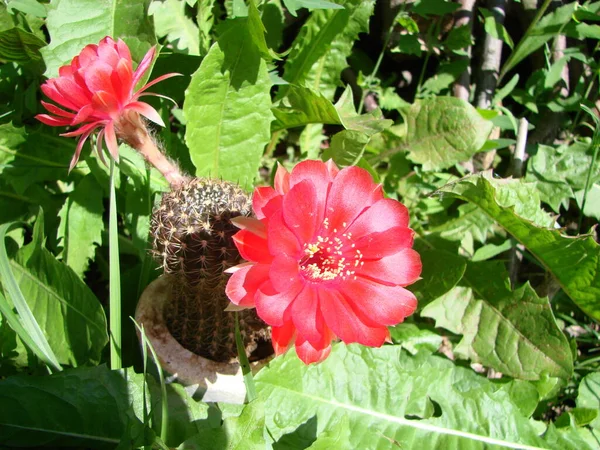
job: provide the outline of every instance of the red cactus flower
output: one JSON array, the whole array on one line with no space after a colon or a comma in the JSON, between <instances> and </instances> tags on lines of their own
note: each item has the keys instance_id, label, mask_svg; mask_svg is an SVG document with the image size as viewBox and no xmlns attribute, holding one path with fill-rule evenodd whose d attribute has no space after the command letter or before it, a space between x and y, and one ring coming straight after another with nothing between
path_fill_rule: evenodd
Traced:
<instances>
[{"instance_id":1,"label":"red cactus flower","mask_svg":"<svg viewBox=\"0 0 600 450\"><path fill-rule=\"evenodd\" d=\"M66 137L80 136L78 144L70 165L70 170L76 165L84 143L91 134L100 127L97 142L98 155L102 158L102 145L105 140L108 150L114 159L118 161L118 151L117 136L120 123L126 112L133 111L162 126L164 124L157 111L149 105L137 100L144 95L157 95L145 92L147 88L163 80L179 74L171 73L158 77L135 92L135 87L149 68L154 58L156 49L152 47L146 54L135 71L133 71L131 54L126 44L120 38L116 43L111 37L106 37L98 43L86 46L79 55L73 58L71 64L60 67L58 77L46 81L41 87L45 95L62 107L42 101L43 106L52 114L40 114L35 117L45 124L52 126L73 126L82 125L76 130L61 135Z\"/></svg>"},{"instance_id":2,"label":"red cactus flower","mask_svg":"<svg viewBox=\"0 0 600 450\"><path fill-rule=\"evenodd\" d=\"M227 295L237 307L256 307L258 316L272 326L272 340L276 354L282 354L293 342L301 360L308 364L326 359L330 351L331 342L336 336L346 343L356 343L379 348L389 337L387 326L395 325L414 312L417 302L413 294L404 288L418 279L421 272L420 256L412 249L413 233L408 227L408 213L406 207L397 201L384 198L381 185L375 184L366 170L356 167L339 170L333 162L306 161L297 165L290 174L281 165L276 173L275 188L259 187L254 191L253 206L257 219L239 218L233 221L242 229L233 236L242 257L250 262L236 267L227 285Z\"/></svg>"}]
</instances>

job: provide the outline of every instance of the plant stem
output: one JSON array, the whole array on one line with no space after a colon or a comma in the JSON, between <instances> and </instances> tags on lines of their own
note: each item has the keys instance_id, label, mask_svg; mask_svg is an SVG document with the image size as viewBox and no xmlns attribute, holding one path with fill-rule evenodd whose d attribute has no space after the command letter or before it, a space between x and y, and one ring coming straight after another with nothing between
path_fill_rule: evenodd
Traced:
<instances>
[{"instance_id":1,"label":"plant stem","mask_svg":"<svg viewBox=\"0 0 600 450\"><path fill-rule=\"evenodd\" d=\"M550 4L552 0L544 0L544 2L540 8L532 21L528 27L525 33L515 48L511 53L509 57L502 67L502 68L498 77L498 83L500 83L503 78L511 67L512 67L512 63L515 57L522 46L546 11Z\"/></svg>"},{"instance_id":2,"label":"plant stem","mask_svg":"<svg viewBox=\"0 0 600 450\"><path fill-rule=\"evenodd\" d=\"M516 178L520 178L522 175L522 168L527 140L528 130L528 120L522 117L519 122L517 137L513 158L512 175ZM519 251L524 252L524 247L522 244L518 244L510 249L509 274L512 288L516 286L520 264L520 260L518 254Z\"/></svg>"},{"instance_id":3,"label":"plant stem","mask_svg":"<svg viewBox=\"0 0 600 450\"><path fill-rule=\"evenodd\" d=\"M250 364L247 357L240 332L239 321L239 316L238 312L235 312L235 337L239 360L243 375L247 393L247 401L250 402L256 398L256 391Z\"/></svg>"},{"instance_id":4,"label":"plant stem","mask_svg":"<svg viewBox=\"0 0 600 450\"><path fill-rule=\"evenodd\" d=\"M121 353L122 349L121 328L121 296L120 273L119 248L118 239L117 213L115 184L115 162L111 157L110 166L110 192L109 215L109 296L110 330L110 354L111 368L114 370L122 368L122 357Z\"/></svg>"},{"instance_id":5,"label":"plant stem","mask_svg":"<svg viewBox=\"0 0 600 450\"><path fill-rule=\"evenodd\" d=\"M461 8L455 12L455 21L454 28L465 26L469 27L470 33L472 36L473 20L473 11L475 4L475 0L460 0ZM469 101L470 94L471 72L471 68L469 64L466 69L461 74L453 85L453 95L465 101ZM461 55L455 59L471 61L472 49L470 44L466 49L467 55Z\"/></svg>"},{"instance_id":6,"label":"plant stem","mask_svg":"<svg viewBox=\"0 0 600 450\"><path fill-rule=\"evenodd\" d=\"M584 105L581 105L581 109L583 110L591 116L595 123L594 134L592 140L591 146L593 149L592 161L587 173L582 202L578 226L578 234L581 233L584 211L587 200L587 195L589 190L591 179L591 175L594 169L597 158L599 147L600 149L600 119L598 119L591 109Z\"/></svg>"}]
</instances>

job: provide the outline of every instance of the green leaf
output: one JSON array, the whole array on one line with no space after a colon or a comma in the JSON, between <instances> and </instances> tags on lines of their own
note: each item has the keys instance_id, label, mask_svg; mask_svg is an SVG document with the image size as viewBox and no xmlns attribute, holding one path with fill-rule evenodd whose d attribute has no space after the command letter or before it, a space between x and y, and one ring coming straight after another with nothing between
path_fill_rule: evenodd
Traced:
<instances>
[{"instance_id":1,"label":"green leaf","mask_svg":"<svg viewBox=\"0 0 600 450\"><path fill-rule=\"evenodd\" d=\"M529 420L513 402L508 391L509 385L497 383L476 374L471 370L457 366L447 359L423 352L411 357L397 346L386 346L374 349L361 346L336 344L328 358L318 365L305 366L292 351L274 360L256 376L259 398L265 399L266 425L273 439L277 440L314 416L317 422L317 435L330 431L347 417L349 433L335 448L393 448L394 441L406 448L431 448L433 443L438 448L482 449L495 445L522 448L542 447L543 442Z\"/></svg>"},{"instance_id":2,"label":"green leaf","mask_svg":"<svg viewBox=\"0 0 600 450\"><path fill-rule=\"evenodd\" d=\"M292 45L290 53L284 66L284 79L292 84L303 85L315 65L331 48L334 41L347 28L350 18L350 10L341 5L334 4L336 9L330 9L313 12L296 37ZM345 0L344 5L348 3L356 7L356 0ZM284 2L289 9L288 3ZM349 29L348 34L353 32ZM284 88L282 93L287 92Z\"/></svg>"},{"instance_id":3,"label":"green leaf","mask_svg":"<svg viewBox=\"0 0 600 450\"><path fill-rule=\"evenodd\" d=\"M199 44L200 54L204 56L209 50L211 43L211 33L214 24L215 18L213 14L213 9L215 0L198 0L197 9L196 20L199 30Z\"/></svg>"},{"instance_id":4,"label":"green leaf","mask_svg":"<svg viewBox=\"0 0 600 450\"><path fill-rule=\"evenodd\" d=\"M61 242L63 249L59 256L65 264L71 267L76 274L82 278L88 267L89 261L95 257L96 245L100 245L102 241L101 237L104 227L103 214L104 210L103 203L103 189L90 173L82 180L70 194L59 213L61 223L56 235Z\"/></svg>"},{"instance_id":5,"label":"green leaf","mask_svg":"<svg viewBox=\"0 0 600 450\"><path fill-rule=\"evenodd\" d=\"M369 32L369 20L374 10L374 0L348 0L343 2L344 6L349 13L348 21L344 28L332 41L330 47L321 58L314 63L307 74L303 84L321 93L329 100L333 100L336 90L341 84L341 73L348 66L347 57L351 54L354 43L361 32ZM319 11L314 13L305 26L319 26L320 21L325 21L329 13L325 11Z\"/></svg>"},{"instance_id":6,"label":"green leaf","mask_svg":"<svg viewBox=\"0 0 600 450\"><path fill-rule=\"evenodd\" d=\"M431 235L419 238L415 242L415 248L420 254L423 267L420 280L408 287L415 295L418 301L418 307L421 309L428 304L446 293L456 286L462 277L466 269L466 262L464 258L456 254L456 251L449 251L448 244L441 238ZM450 243L450 247L454 246Z\"/></svg>"},{"instance_id":7,"label":"green leaf","mask_svg":"<svg viewBox=\"0 0 600 450\"><path fill-rule=\"evenodd\" d=\"M431 353L436 352L442 343L442 336L439 335L429 330L419 328L417 325L409 323L401 323L389 329L393 343L400 345L411 354L416 354L421 350L425 350Z\"/></svg>"},{"instance_id":8,"label":"green leaf","mask_svg":"<svg viewBox=\"0 0 600 450\"><path fill-rule=\"evenodd\" d=\"M26 63L30 61L40 61L42 58L39 49L45 46L46 42L34 35L18 27L0 32L0 60L7 62Z\"/></svg>"},{"instance_id":9,"label":"green leaf","mask_svg":"<svg viewBox=\"0 0 600 450\"><path fill-rule=\"evenodd\" d=\"M41 51L47 68L45 75L49 78L58 76L59 67L68 63L88 44L96 44L106 36L123 39L128 45L135 61L140 61L146 51L156 43L152 23L147 13L150 0L107 0L100 2L96 0L58 0L53 2L49 11L46 24L51 38L51 43Z\"/></svg>"},{"instance_id":10,"label":"green leaf","mask_svg":"<svg viewBox=\"0 0 600 450\"><path fill-rule=\"evenodd\" d=\"M221 177L250 187L257 174L264 147L270 139L270 124L272 120L270 91L271 83L266 64L249 35L246 19L235 19L228 30L210 50L193 76L187 91L184 112L187 122L185 139L190 151L190 156L196 168L196 176Z\"/></svg>"},{"instance_id":11,"label":"green leaf","mask_svg":"<svg viewBox=\"0 0 600 450\"><path fill-rule=\"evenodd\" d=\"M443 42L446 47L451 50L459 50L469 46L473 44L473 38L471 32L471 27L468 25L463 25L461 26L452 28L444 42Z\"/></svg>"},{"instance_id":12,"label":"green leaf","mask_svg":"<svg viewBox=\"0 0 600 450\"><path fill-rule=\"evenodd\" d=\"M515 74L504 86L496 91L494 95L492 103L496 105L500 104L504 98L510 94L516 86L519 80L519 74Z\"/></svg>"},{"instance_id":13,"label":"green leaf","mask_svg":"<svg viewBox=\"0 0 600 450\"><path fill-rule=\"evenodd\" d=\"M364 154L365 148L369 141L369 137L364 133L358 131L344 130L334 135L331 140L330 147L323 152L323 160L333 159L339 166L348 166L357 164Z\"/></svg>"},{"instance_id":14,"label":"green leaf","mask_svg":"<svg viewBox=\"0 0 600 450\"><path fill-rule=\"evenodd\" d=\"M553 377L569 378L573 371L573 362L569 343L557 325L547 298L540 299L528 283L514 291L510 291L508 274L501 261L468 263L466 274L457 287L425 308L420 315L436 319L436 326L440 326L464 337L454 349L455 354L483 364L511 377L526 380L538 380L543 373Z\"/></svg>"},{"instance_id":15,"label":"green leaf","mask_svg":"<svg viewBox=\"0 0 600 450\"><path fill-rule=\"evenodd\" d=\"M568 237L561 235L560 231L535 226L531 221L519 216L512 207L500 204L496 188L488 180L485 175L475 175L445 186L439 190L477 205L529 250L532 254L547 270L553 274L567 295L586 313L592 317L600 320L600 308L597 299L600 294L600 247L591 236Z\"/></svg>"},{"instance_id":16,"label":"green leaf","mask_svg":"<svg viewBox=\"0 0 600 450\"><path fill-rule=\"evenodd\" d=\"M589 408L598 412L597 416L591 423L592 427L600 430L600 373L595 372L585 376L581 381L578 388L578 394L576 402L578 408Z\"/></svg>"},{"instance_id":17,"label":"green leaf","mask_svg":"<svg viewBox=\"0 0 600 450\"><path fill-rule=\"evenodd\" d=\"M435 170L447 168L457 163L468 159L483 146L492 128L491 122L484 119L479 114L469 103L456 98L446 97L438 97L430 99L418 100L403 114L406 122L407 132L404 147L409 151L408 158L415 163L423 164L424 170Z\"/></svg>"},{"instance_id":18,"label":"green leaf","mask_svg":"<svg viewBox=\"0 0 600 450\"><path fill-rule=\"evenodd\" d=\"M457 10L461 5L443 0L417 0L414 4L412 8L412 12L420 15L425 17L429 15L440 16L451 13Z\"/></svg>"},{"instance_id":19,"label":"green leaf","mask_svg":"<svg viewBox=\"0 0 600 450\"><path fill-rule=\"evenodd\" d=\"M127 412L130 408L126 378L117 372L111 372L102 367L66 371L58 375L46 377L13 377L0 382L0 402L6 406L0 409L0 441L9 446L30 446L51 445L55 447L66 446L74 446L98 448L116 448L126 430L126 425L141 427L141 423L128 423Z\"/></svg>"},{"instance_id":20,"label":"green leaf","mask_svg":"<svg viewBox=\"0 0 600 450\"><path fill-rule=\"evenodd\" d=\"M178 0L167 0L163 2L152 2L148 9L148 15L153 17L154 27L156 31L156 35L161 38L166 36L167 41L172 44L173 48L178 51L191 55L200 55L199 28L185 13L186 3Z\"/></svg>"},{"instance_id":21,"label":"green leaf","mask_svg":"<svg viewBox=\"0 0 600 450\"><path fill-rule=\"evenodd\" d=\"M426 80L422 87L421 95L425 96L436 95L445 89L449 88L467 68L469 64L469 60L459 60L440 64L436 74L432 77Z\"/></svg>"},{"instance_id":22,"label":"green leaf","mask_svg":"<svg viewBox=\"0 0 600 450\"><path fill-rule=\"evenodd\" d=\"M297 17L297 10L302 8L313 9L339 9L343 8L343 7L335 3L324 0L283 0L284 5L289 11L292 16Z\"/></svg>"},{"instance_id":23,"label":"green leaf","mask_svg":"<svg viewBox=\"0 0 600 450\"><path fill-rule=\"evenodd\" d=\"M236 449L243 450L263 450L265 447L265 440L263 435L264 419L265 421L263 400L255 400L244 407L243 411L239 417L230 417L225 419L221 427L217 428L207 428L196 435L179 446L179 449L201 449L226 448L232 450Z\"/></svg>"},{"instance_id":24,"label":"green leaf","mask_svg":"<svg viewBox=\"0 0 600 450\"><path fill-rule=\"evenodd\" d=\"M13 13L13 10L19 11L23 13L33 15L31 16L42 18L46 17L46 10L43 4L39 3L37 0L9 0L7 6L9 12Z\"/></svg>"},{"instance_id":25,"label":"green leaf","mask_svg":"<svg viewBox=\"0 0 600 450\"><path fill-rule=\"evenodd\" d=\"M101 354L108 340L105 315L102 306L89 288L69 267L55 259L53 255L42 246L43 237L40 232L31 243L20 249L10 264L16 280L30 308L60 363L74 366L99 363Z\"/></svg>"},{"instance_id":26,"label":"green leaf","mask_svg":"<svg viewBox=\"0 0 600 450\"><path fill-rule=\"evenodd\" d=\"M335 106L326 98L321 94L308 88L298 86L290 85L285 97L278 106L272 109L275 119L272 125L272 132L284 129L298 127L313 123L342 125L342 120Z\"/></svg>"},{"instance_id":27,"label":"green leaf","mask_svg":"<svg viewBox=\"0 0 600 450\"><path fill-rule=\"evenodd\" d=\"M503 24L497 21L495 15L489 10L485 8L480 7L479 10L482 14L484 18L484 26L486 33L496 39L501 40L505 43L512 49L514 48L514 44L511 38Z\"/></svg>"},{"instance_id":28,"label":"green leaf","mask_svg":"<svg viewBox=\"0 0 600 450\"><path fill-rule=\"evenodd\" d=\"M591 185L587 194L587 200L583 211L583 215L594 218L600 222L600 185L598 184ZM579 207L581 208L583 200L585 190L581 190L576 192L575 193L575 198Z\"/></svg>"},{"instance_id":29,"label":"green leaf","mask_svg":"<svg viewBox=\"0 0 600 450\"><path fill-rule=\"evenodd\" d=\"M275 59L281 60L281 58L276 52L269 48L267 42L265 34L267 31L262 21L260 13L256 5L254 0L249 0L248 7L248 28L251 38L261 54L262 57L268 61Z\"/></svg>"},{"instance_id":30,"label":"green leaf","mask_svg":"<svg viewBox=\"0 0 600 450\"><path fill-rule=\"evenodd\" d=\"M500 79L520 62L532 53L544 45L547 41L556 36L571 19L574 10L579 2L572 2L558 8L541 18L537 24L531 30L524 40L520 41L502 68L500 75Z\"/></svg>"},{"instance_id":31,"label":"green leaf","mask_svg":"<svg viewBox=\"0 0 600 450\"><path fill-rule=\"evenodd\" d=\"M67 178L69 163L75 149L76 141L39 132L27 132L25 128L18 128L9 123L0 125L0 173L15 189L18 194L23 194L29 186L39 181L53 181Z\"/></svg>"}]
</instances>

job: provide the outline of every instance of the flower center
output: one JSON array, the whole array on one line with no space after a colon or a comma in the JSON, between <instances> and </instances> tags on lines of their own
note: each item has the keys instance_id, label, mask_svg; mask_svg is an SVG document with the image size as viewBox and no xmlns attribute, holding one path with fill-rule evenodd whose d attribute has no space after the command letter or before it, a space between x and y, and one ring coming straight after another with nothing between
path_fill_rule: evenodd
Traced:
<instances>
[{"instance_id":1,"label":"flower center","mask_svg":"<svg viewBox=\"0 0 600 450\"><path fill-rule=\"evenodd\" d=\"M351 233L344 233L339 237L335 236L338 230L334 230L334 235L326 237L318 236L316 243L304 243L304 255L299 262L300 267L300 271L307 280L315 282L333 281L339 278L344 279L351 276L354 276L356 268L363 264L361 251L354 249L354 245L351 241ZM353 256L348 257L349 254Z\"/></svg>"}]
</instances>

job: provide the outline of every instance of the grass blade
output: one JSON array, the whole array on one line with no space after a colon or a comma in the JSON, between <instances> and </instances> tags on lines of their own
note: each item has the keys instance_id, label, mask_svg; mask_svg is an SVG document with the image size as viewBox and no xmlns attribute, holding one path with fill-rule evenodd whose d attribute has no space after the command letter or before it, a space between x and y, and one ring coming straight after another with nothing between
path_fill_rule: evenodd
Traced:
<instances>
[{"instance_id":1,"label":"grass blade","mask_svg":"<svg viewBox=\"0 0 600 450\"><path fill-rule=\"evenodd\" d=\"M235 337L239 360L243 375L247 393L247 401L251 402L257 397L255 385L249 361L246 354L242 340L239 325L239 317L237 311L235 314Z\"/></svg>"},{"instance_id":2,"label":"grass blade","mask_svg":"<svg viewBox=\"0 0 600 450\"><path fill-rule=\"evenodd\" d=\"M110 167L110 193L109 216L109 307L110 321L109 325L110 329L110 355L111 367L113 370L122 368L122 359L121 354L122 350L121 325L121 296L120 269L118 235L116 198L115 185L115 163L111 158Z\"/></svg>"},{"instance_id":3,"label":"grass blade","mask_svg":"<svg viewBox=\"0 0 600 450\"><path fill-rule=\"evenodd\" d=\"M8 259L5 242L6 232L14 225L11 223L0 225L0 276L3 286L10 297L18 313L19 317L14 313L8 304L7 299L0 295L0 310L7 320L9 324L29 348L46 364L54 371L61 371L62 369L46 338L29 307L10 268L10 264Z\"/></svg>"}]
</instances>

